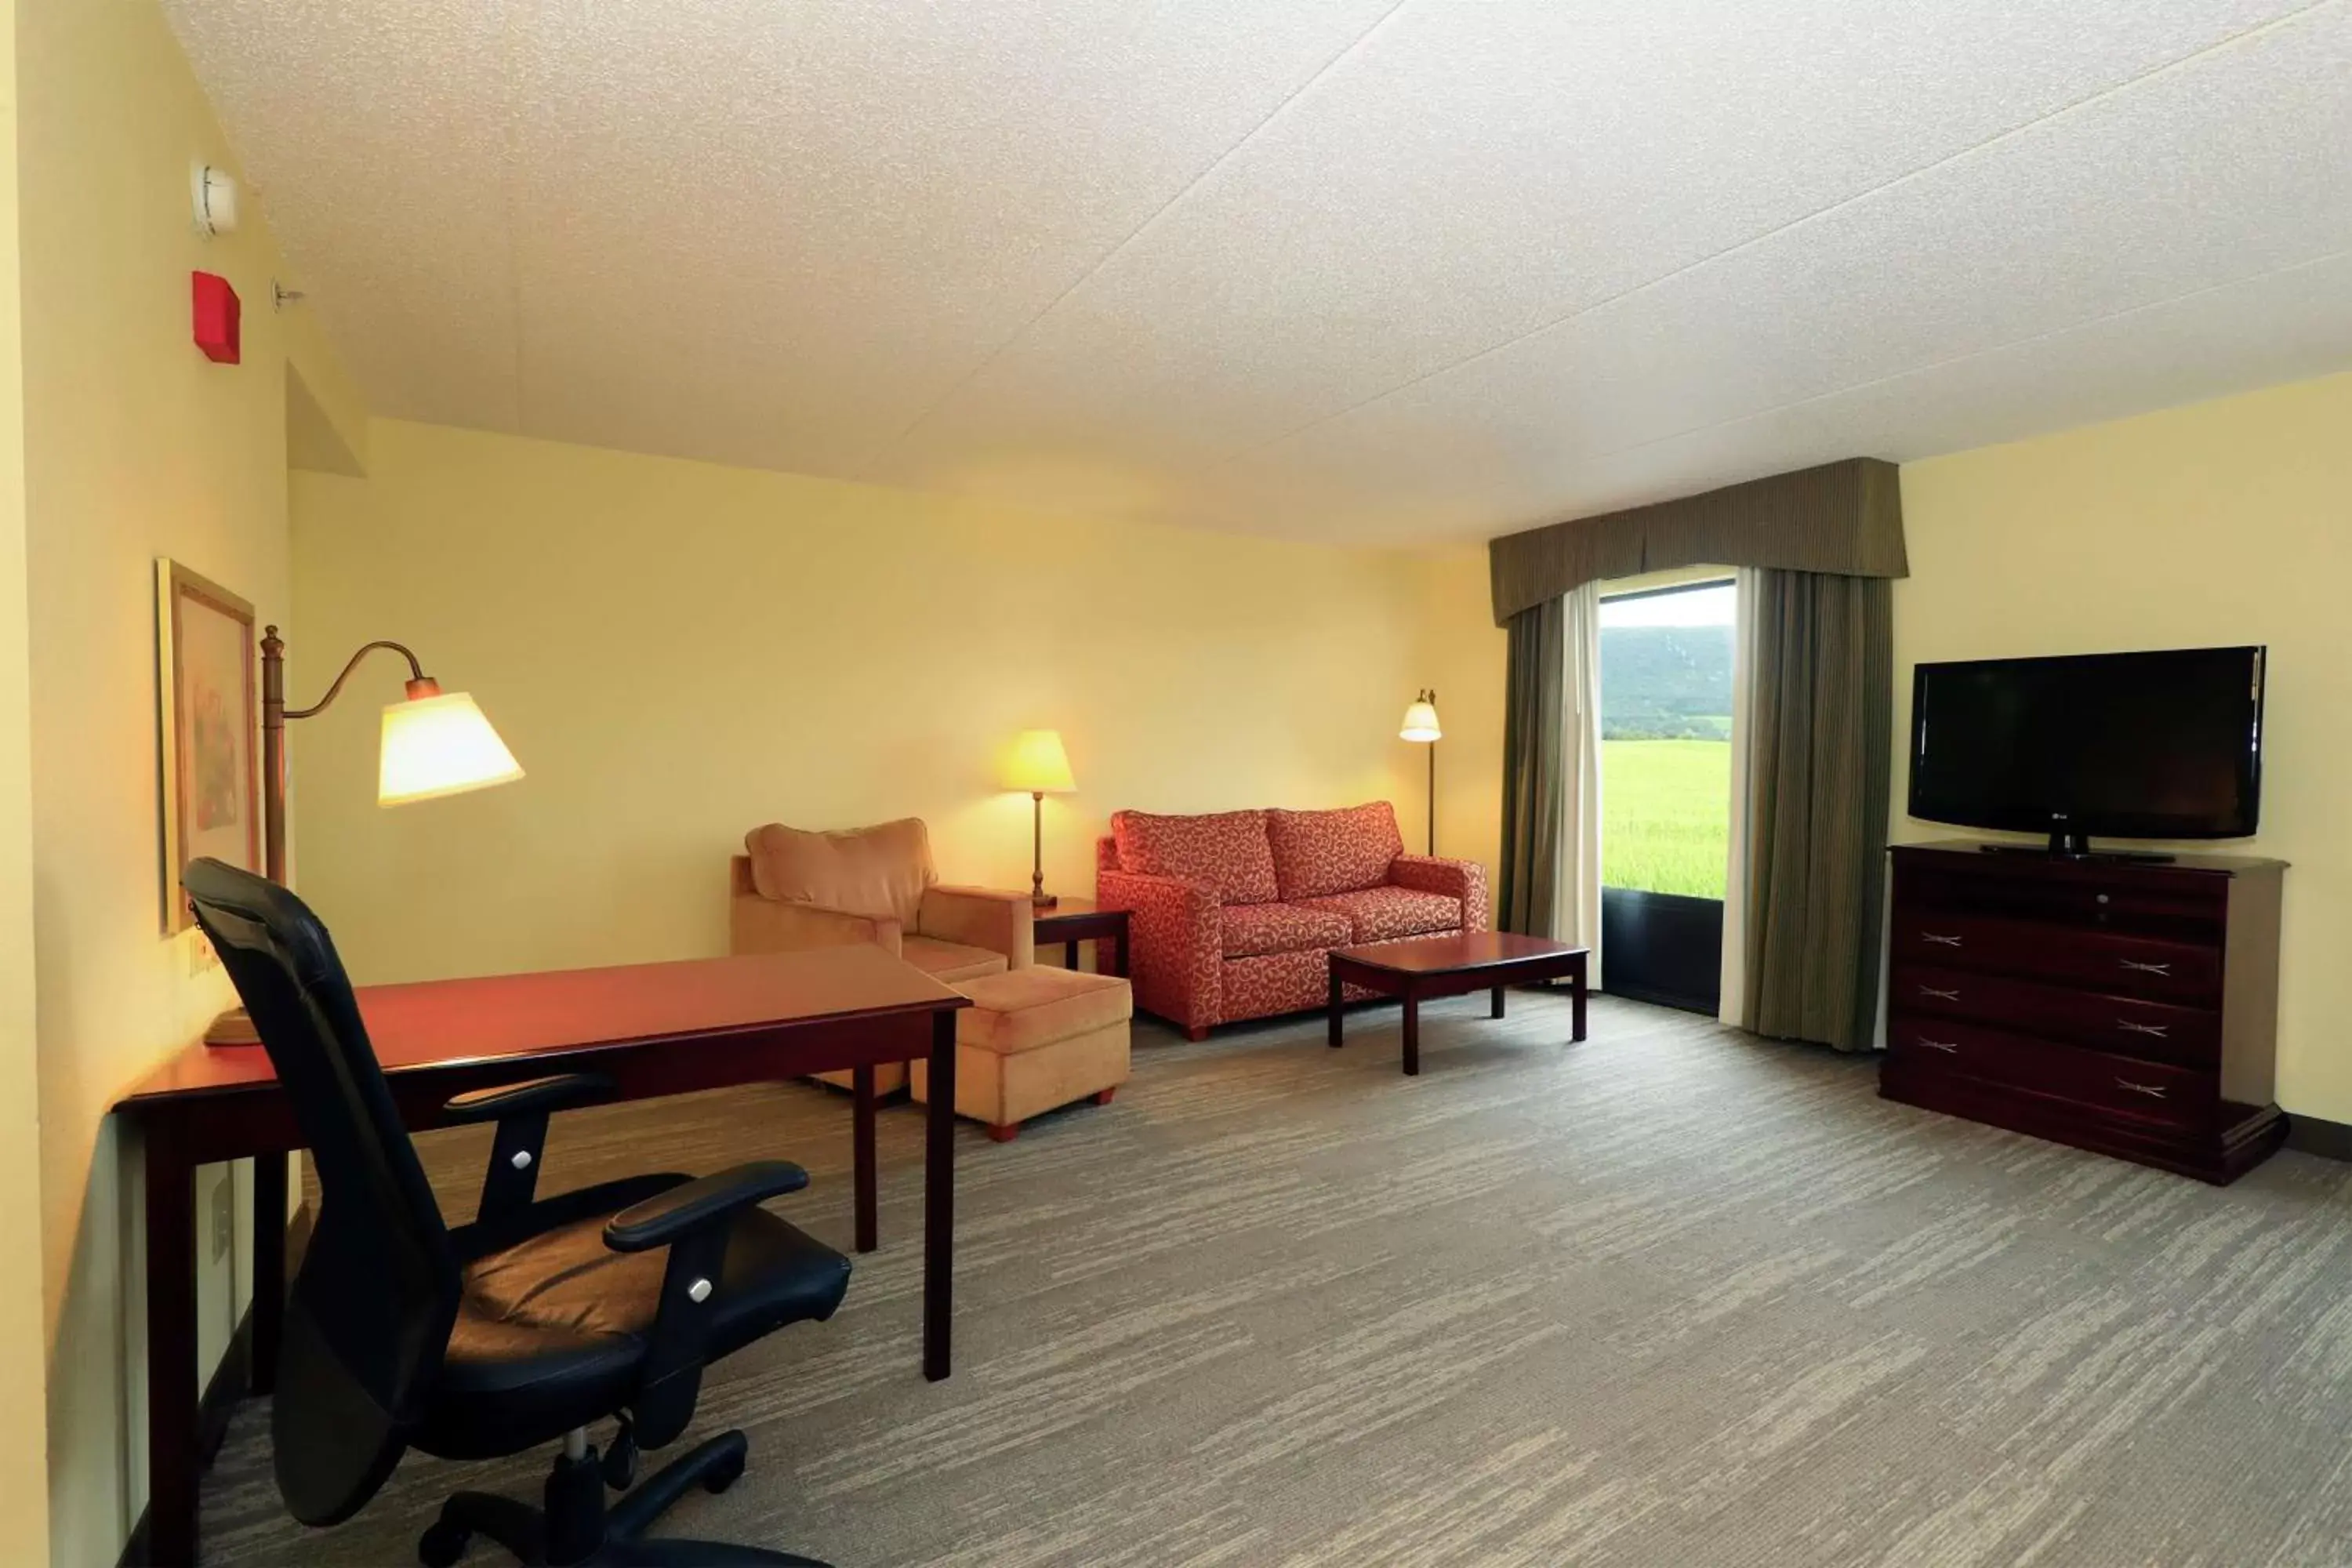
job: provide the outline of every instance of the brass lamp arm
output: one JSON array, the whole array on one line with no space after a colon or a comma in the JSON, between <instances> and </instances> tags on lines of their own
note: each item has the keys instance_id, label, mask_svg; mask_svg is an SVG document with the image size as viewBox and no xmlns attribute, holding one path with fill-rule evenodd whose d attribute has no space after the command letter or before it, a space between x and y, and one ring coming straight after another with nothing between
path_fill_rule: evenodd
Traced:
<instances>
[{"instance_id":1,"label":"brass lamp arm","mask_svg":"<svg viewBox=\"0 0 2352 1568\"><path fill-rule=\"evenodd\" d=\"M289 720L301 719L316 715L332 703L355 668L369 653L377 649L389 649L401 655L410 666L411 677L407 683L407 694L412 700L438 695L438 684L424 674L419 661L411 650L403 644L387 639L378 639L364 644L355 651L320 700L307 708L284 710L283 717ZM275 626L268 629L274 637Z\"/></svg>"}]
</instances>

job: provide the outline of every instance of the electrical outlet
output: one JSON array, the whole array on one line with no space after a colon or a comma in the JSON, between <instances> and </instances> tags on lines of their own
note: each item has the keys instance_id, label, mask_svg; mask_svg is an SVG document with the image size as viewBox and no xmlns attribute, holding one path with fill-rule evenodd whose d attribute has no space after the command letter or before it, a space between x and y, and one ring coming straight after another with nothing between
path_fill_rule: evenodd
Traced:
<instances>
[{"instance_id":1,"label":"electrical outlet","mask_svg":"<svg viewBox=\"0 0 2352 1568\"><path fill-rule=\"evenodd\" d=\"M215 1265L227 1256L231 1246L234 1224L234 1180L232 1174L225 1173L213 1189L211 1206L211 1258Z\"/></svg>"},{"instance_id":2,"label":"electrical outlet","mask_svg":"<svg viewBox=\"0 0 2352 1568\"><path fill-rule=\"evenodd\" d=\"M198 977L221 964L218 955L202 931L196 930L189 932L188 973L191 977Z\"/></svg>"}]
</instances>

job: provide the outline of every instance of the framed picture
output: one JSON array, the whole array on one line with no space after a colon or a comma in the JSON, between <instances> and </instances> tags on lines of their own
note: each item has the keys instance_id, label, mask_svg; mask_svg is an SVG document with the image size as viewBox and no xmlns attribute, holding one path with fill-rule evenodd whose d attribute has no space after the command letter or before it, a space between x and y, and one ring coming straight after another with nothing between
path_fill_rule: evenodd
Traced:
<instances>
[{"instance_id":1,"label":"framed picture","mask_svg":"<svg viewBox=\"0 0 2352 1568\"><path fill-rule=\"evenodd\" d=\"M263 869L258 795L258 716L254 609L241 598L168 559L157 560L157 594L163 841L163 922L166 933L178 933L193 923L181 886L182 870L190 860L206 855L257 872Z\"/></svg>"}]
</instances>

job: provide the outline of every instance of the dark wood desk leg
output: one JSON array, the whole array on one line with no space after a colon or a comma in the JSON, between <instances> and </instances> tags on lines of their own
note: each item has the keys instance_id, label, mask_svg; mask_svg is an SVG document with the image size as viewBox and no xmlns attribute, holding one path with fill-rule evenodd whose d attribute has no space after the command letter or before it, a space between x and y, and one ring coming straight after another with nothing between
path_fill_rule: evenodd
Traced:
<instances>
[{"instance_id":1,"label":"dark wood desk leg","mask_svg":"<svg viewBox=\"0 0 2352 1568\"><path fill-rule=\"evenodd\" d=\"M272 1392L281 1335L286 1287L287 1199L290 1154L267 1154L255 1157L252 1198L253 1259L249 1351L249 1391L263 1396Z\"/></svg>"},{"instance_id":2,"label":"dark wood desk leg","mask_svg":"<svg viewBox=\"0 0 2352 1568\"><path fill-rule=\"evenodd\" d=\"M1572 974L1572 1040L1579 1042L1585 1040L1587 1035L1588 960L1580 957Z\"/></svg>"},{"instance_id":3,"label":"dark wood desk leg","mask_svg":"<svg viewBox=\"0 0 2352 1568\"><path fill-rule=\"evenodd\" d=\"M1118 977L1126 978L1129 976L1129 944L1128 922L1123 921L1119 924L1114 944L1115 952L1115 973ZM1097 944L1097 953L1099 958L1100 948Z\"/></svg>"},{"instance_id":4,"label":"dark wood desk leg","mask_svg":"<svg viewBox=\"0 0 2352 1568\"><path fill-rule=\"evenodd\" d=\"M149 1510L146 1562L159 1565L193 1563L195 1556L198 1501L195 1285L195 1209L192 1170L179 1148L166 1112L150 1118L145 1126L144 1160Z\"/></svg>"},{"instance_id":5,"label":"dark wood desk leg","mask_svg":"<svg viewBox=\"0 0 2352 1568\"><path fill-rule=\"evenodd\" d=\"M1403 1072L1409 1076L1417 1076L1420 1070L1419 1051L1419 1001L1415 993L1408 987L1402 997L1402 1039Z\"/></svg>"},{"instance_id":6,"label":"dark wood desk leg","mask_svg":"<svg viewBox=\"0 0 2352 1568\"><path fill-rule=\"evenodd\" d=\"M950 1376L951 1324L957 1013L945 1008L932 1014L932 1039L929 1068L929 1110L925 1170L925 1253L923 1299L923 1369L926 1379L938 1382Z\"/></svg>"},{"instance_id":7,"label":"dark wood desk leg","mask_svg":"<svg viewBox=\"0 0 2352 1568\"><path fill-rule=\"evenodd\" d=\"M1342 981L1335 968L1328 977L1328 1044L1330 1048L1340 1048L1343 1043L1342 1001L1343 989Z\"/></svg>"},{"instance_id":8,"label":"dark wood desk leg","mask_svg":"<svg viewBox=\"0 0 2352 1568\"><path fill-rule=\"evenodd\" d=\"M876 1068L869 1063L853 1068L854 1131L853 1136L855 1236L855 1249L860 1253L873 1252L878 1244L876 1109Z\"/></svg>"},{"instance_id":9,"label":"dark wood desk leg","mask_svg":"<svg viewBox=\"0 0 2352 1568\"><path fill-rule=\"evenodd\" d=\"M1492 989L1490 1010L1490 1017L1494 1019L1503 1019L1506 1016L1506 993L1504 987L1496 986Z\"/></svg>"}]
</instances>

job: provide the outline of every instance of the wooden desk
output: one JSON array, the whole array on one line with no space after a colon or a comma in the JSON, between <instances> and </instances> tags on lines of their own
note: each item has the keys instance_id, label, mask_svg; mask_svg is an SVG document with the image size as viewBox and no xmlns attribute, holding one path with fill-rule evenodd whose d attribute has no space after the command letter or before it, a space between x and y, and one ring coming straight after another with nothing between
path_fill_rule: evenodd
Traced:
<instances>
[{"instance_id":1,"label":"wooden desk","mask_svg":"<svg viewBox=\"0 0 2352 1568\"><path fill-rule=\"evenodd\" d=\"M442 1103L461 1091L562 1071L597 1071L614 1080L617 1100L645 1099L852 1068L858 1090L854 1121L856 1225L861 1251L874 1245L873 1067L927 1056L937 1089L929 1110L926 1150L923 1372L935 1381L950 1374L956 1011L967 999L877 947L864 947L359 988L358 1005L405 1125L416 1131L445 1124ZM197 1539L197 1402L194 1170L199 1165L251 1156L276 1179L255 1184L276 1194L258 1227L252 1329L257 1388L266 1389L275 1359L284 1298L285 1156L304 1142L267 1055L259 1047L210 1047L197 1044L166 1061L113 1107L138 1131L144 1153L150 1496L145 1559L160 1564L193 1563Z\"/></svg>"}]
</instances>

